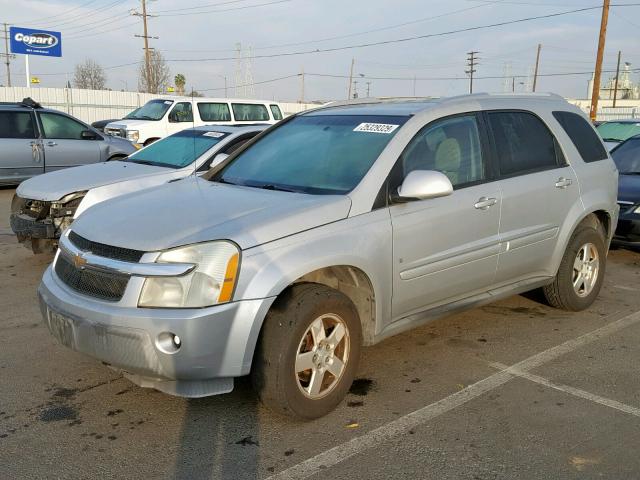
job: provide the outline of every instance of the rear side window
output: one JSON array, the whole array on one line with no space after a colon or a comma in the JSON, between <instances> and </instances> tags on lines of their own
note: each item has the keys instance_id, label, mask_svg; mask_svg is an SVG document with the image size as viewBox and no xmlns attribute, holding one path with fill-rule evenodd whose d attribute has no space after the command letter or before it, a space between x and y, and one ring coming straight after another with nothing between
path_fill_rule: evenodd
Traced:
<instances>
[{"instance_id":1,"label":"rear side window","mask_svg":"<svg viewBox=\"0 0 640 480\"><path fill-rule=\"evenodd\" d=\"M275 120L279 120L283 119L283 116L279 106L277 105L270 105L270 108L273 115L273 117Z\"/></svg>"},{"instance_id":2,"label":"rear side window","mask_svg":"<svg viewBox=\"0 0 640 480\"><path fill-rule=\"evenodd\" d=\"M228 104L224 103L198 103L197 106L200 116L203 121L214 121L218 122L227 121L231 121L231 115L230 110Z\"/></svg>"},{"instance_id":3,"label":"rear side window","mask_svg":"<svg viewBox=\"0 0 640 480\"><path fill-rule=\"evenodd\" d=\"M558 159L559 153L556 140L542 121L533 114L525 112L489 112L488 116L489 122L495 141L500 173L503 177L534 172L557 167L560 163Z\"/></svg>"},{"instance_id":4,"label":"rear side window","mask_svg":"<svg viewBox=\"0 0 640 480\"><path fill-rule=\"evenodd\" d=\"M0 138L7 138L30 139L36 138L34 124L32 115L28 112L22 112L0 111Z\"/></svg>"},{"instance_id":5,"label":"rear side window","mask_svg":"<svg viewBox=\"0 0 640 480\"><path fill-rule=\"evenodd\" d=\"M563 111L556 111L552 114L560 124L571 140L585 162L592 162L607 159L607 153L598 135L583 117L575 113Z\"/></svg>"},{"instance_id":6,"label":"rear side window","mask_svg":"<svg viewBox=\"0 0 640 480\"><path fill-rule=\"evenodd\" d=\"M234 116L236 121L269 121L270 119L266 106L261 104L243 104L233 103L232 105Z\"/></svg>"}]
</instances>

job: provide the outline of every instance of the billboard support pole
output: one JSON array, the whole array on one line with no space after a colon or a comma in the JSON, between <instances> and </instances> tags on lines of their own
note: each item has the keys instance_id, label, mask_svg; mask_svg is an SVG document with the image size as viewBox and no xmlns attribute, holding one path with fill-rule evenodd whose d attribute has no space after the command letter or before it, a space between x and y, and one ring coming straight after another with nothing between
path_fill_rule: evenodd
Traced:
<instances>
[{"instance_id":1,"label":"billboard support pole","mask_svg":"<svg viewBox=\"0 0 640 480\"><path fill-rule=\"evenodd\" d=\"M29 55L27 54L23 56L25 57L25 66L26 84L27 88L30 88L30 80L29 61Z\"/></svg>"}]
</instances>

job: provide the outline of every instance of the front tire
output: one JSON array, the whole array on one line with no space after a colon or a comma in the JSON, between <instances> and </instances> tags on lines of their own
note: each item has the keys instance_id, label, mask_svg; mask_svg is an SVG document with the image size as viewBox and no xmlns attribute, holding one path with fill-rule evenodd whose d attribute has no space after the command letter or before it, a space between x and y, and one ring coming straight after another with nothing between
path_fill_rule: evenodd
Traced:
<instances>
[{"instance_id":1,"label":"front tire","mask_svg":"<svg viewBox=\"0 0 640 480\"><path fill-rule=\"evenodd\" d=\"M320 417L332 411L342 400L348 392L356 373L360 353L361 337L360 321L353 303L339 291L317 284L299 284L290 288L277 300L265 319L252 370L252 381L259 398L267 407L281 414L309 420Z\"/></svg>"},{"instance_id":2,"label":"front tire","mask_svg":"<svg viewBox=\"0 0 640 480\"><path fill-rule=\"evenodd\" d=\"M553 283L542 288L544 295L550 305L562 309L572 311L579 311L588 308L596 299L603 283L606 265L606 250L604 237L601 230L590 227L582 227L574 233L568 245Z\"/></svg>"}]
</instances>

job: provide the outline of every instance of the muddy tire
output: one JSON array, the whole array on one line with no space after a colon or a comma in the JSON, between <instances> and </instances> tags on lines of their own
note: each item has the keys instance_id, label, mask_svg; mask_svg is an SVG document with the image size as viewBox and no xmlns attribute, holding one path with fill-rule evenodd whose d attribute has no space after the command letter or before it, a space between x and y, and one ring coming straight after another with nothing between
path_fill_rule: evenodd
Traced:
<instances>
[{"instance_id":1,"label":"muddy tire","mask_svg":"<svg viewBox=\"0 0 640 480\"><path fill-rule=\"evenodd\" d=\"M253 385L261 401L272 410L284 415L308 420L320 417L332 411L343 399L351 386L357 369L361 343L361 327L357 312L352 302L343 294L333 289L317 284L308 283L292 286L278 298L265 319L255 356L251 375Z\"/></svg>"},{"instance_id":2,"label":"muddy tire","mask_svg":"<svg viewBox=\"0 0 640 480\"><path fill-rule=\"evenodd\" d=\"M603 283L606 265L606 257L607 253L604 236L601 228L594 228L590 226L585 226L578 229L573 235L566 249L554 281L542 289L544 295L549 304L554 307L571 311L579 311L588 308L596 299Z\"/></svg>"}]
</instances>

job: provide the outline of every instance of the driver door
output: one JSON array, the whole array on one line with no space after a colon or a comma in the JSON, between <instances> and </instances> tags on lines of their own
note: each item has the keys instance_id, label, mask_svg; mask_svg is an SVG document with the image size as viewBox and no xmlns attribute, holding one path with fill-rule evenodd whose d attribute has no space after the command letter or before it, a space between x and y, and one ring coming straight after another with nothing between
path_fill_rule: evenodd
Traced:
<instances>
[{"instance_id":1,"label":"driver door","mask_svg":"<svg viewBox=\"0 0 640 480\"><path fill-rule=\"evenodd\" d=\"M100 162L100 151L99 142L94 139L82 139L82 132L88 130L87 126L72 118L65 115L51 112L39 112L38 115L42 126L45 155L45 172L81 165Z\"/></svg>"},{"instance_id":2,"label":"driver door","mask_svg":"<svg viewBox=\"0 0 640 480\"><path fill-rule=\"evenodd\" d=\"M498 183L494 181L487 160L486 137L479 117L472 113L440 119L426 126L410 141L395 167L389 188L396 189L409 172L416 170L436 170L446 174L454 188L453 194L444 197L393 204L390 208L393 232L393 284L392 313L394 320L489 289L495 278L499 248L499 223L501 203L501 193Z\"/></svg>"}]
</instances>

